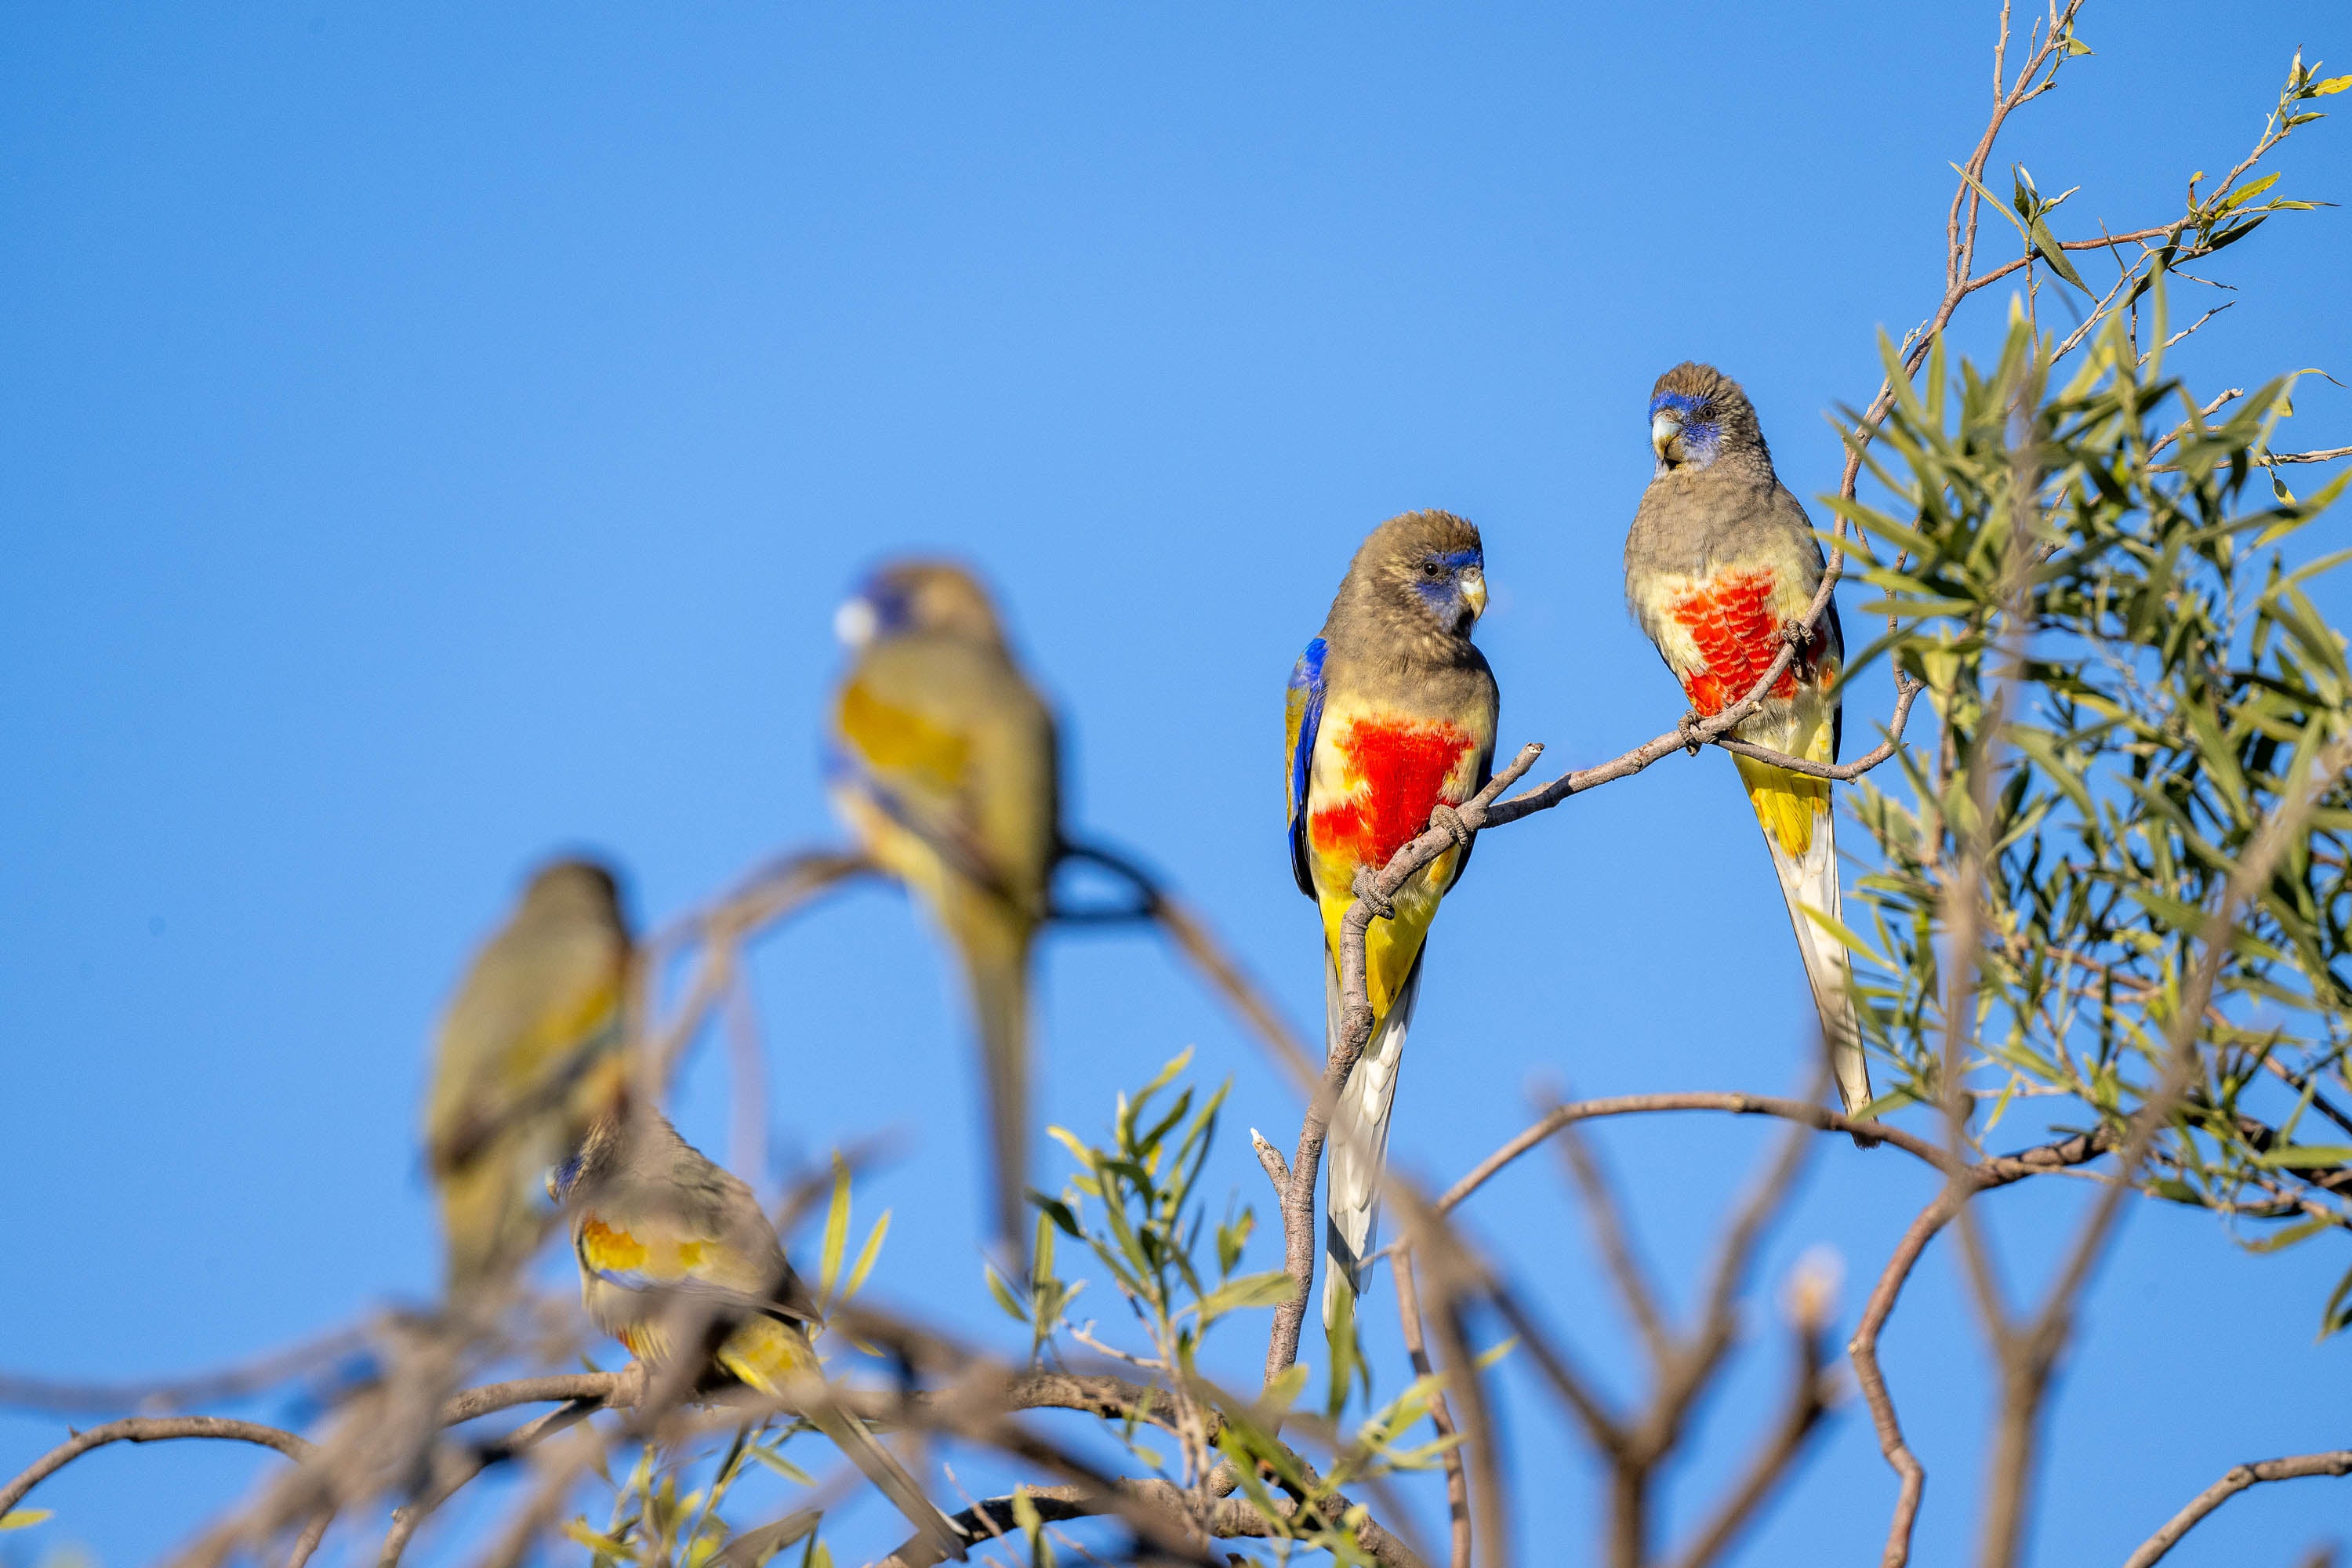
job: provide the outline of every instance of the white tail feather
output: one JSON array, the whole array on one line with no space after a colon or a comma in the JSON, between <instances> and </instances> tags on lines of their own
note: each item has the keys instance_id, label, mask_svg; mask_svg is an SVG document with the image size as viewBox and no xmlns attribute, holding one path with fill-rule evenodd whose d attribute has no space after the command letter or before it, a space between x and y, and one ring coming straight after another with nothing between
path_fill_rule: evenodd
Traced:
<instances>
[{"instance_id":1,"label":"white tail feather","mask_svg":"<svg viewBox=\"0 0 2352 1568\"><path fill-rule=\"evenodd\" d=\"M1386 1016L1379 1023L1336 1103L1328 1126L1328 1182L1323 1314L1327 1330L1337 1317L1337 1292L1345 1289L1360 1297L1365 1289L1365 1258L1375 1247L1381 1189L1389 1130L1402 1054L1420 982L1421 965L1417 957ZM1334 965L1327 963L1327 1051L1337 1042L1342 1005Z\"/></svg>"},{"instance_id":2,"label":"white tail feather","mask_svg":"<svg viewBox=\"0 0 2352 1568\"><path fill-rule=\"evenodd\" d=\"M1786 900L1829 1050L1830 1064L1845 1111L1855 1114L1874 1099L1852 996L1851 956L1841 942L1806 911L1813 910L1842 925L1841 887L1831 813L1816 813L1811 844L1803 857L1790 858L1769 827L1764 835Z\"/></svg>"}]
</instances>

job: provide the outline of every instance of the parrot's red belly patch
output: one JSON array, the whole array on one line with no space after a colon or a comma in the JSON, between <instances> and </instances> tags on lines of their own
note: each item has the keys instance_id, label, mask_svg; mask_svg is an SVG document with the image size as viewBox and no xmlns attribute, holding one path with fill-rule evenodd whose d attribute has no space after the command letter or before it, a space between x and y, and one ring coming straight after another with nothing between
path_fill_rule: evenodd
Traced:
<instances>
[{"instance_id":1,"label":"parrot's red belly patch","mask_svg":"<svg viewBox=\"0 0 2352 1568\"><path fill-rule=\"evenodd\" d=\"M1371 867L1384 866L1402 846L1425 830L1431 812L1439 802L1458 806L1465 795L1446 792L1446 782L1475 741L1455 726L1416 721L1381 721L1358 719L1338 742L1349 780L1361 785L1349 798L1315 811L1309 818L1309 840L1319 855L1345 857Z\"/></svg>"},{"instance_id":2,"label":"parrot's red belly patch","mask_svg":"<svg viewBox=\"0 0 2352 1568\"><path fill-rule=\"evenodd\" d=\"M1724 574L1672 603L1668 613L1688 633L1698 649L1700 664L1683 674L1682 684L1694 710L1704 718L1743 698L1764 674L1780 650L1781 620L1769 606L1777 579L1771 571ZM1798 687L1797 663L1793 661L1770 689L1769 696L1793 698Z\"/></svg>"}]
</instances>

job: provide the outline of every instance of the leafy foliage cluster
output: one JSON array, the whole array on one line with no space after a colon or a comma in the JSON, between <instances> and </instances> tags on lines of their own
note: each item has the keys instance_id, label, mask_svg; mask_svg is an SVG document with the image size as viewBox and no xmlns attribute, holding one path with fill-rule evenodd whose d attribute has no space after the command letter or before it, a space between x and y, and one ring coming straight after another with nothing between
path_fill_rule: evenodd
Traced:
<instances>
[{"instance_id":1,"label":"leafy foliage cluster","mask_svg":"<svg viewBox=\"0 0 2352 1568\"><path fill-rule=\"evenodd\" d=\"M1916 390L1906 380L1867 458L1888 500L1841 509L1885 557L1864 569L1888 630L1855 667L1884 652L1924 688L1940 725L1931 750L1903 754L1899 791L1863 780L1853 801L1877 862L1861 877L1869 1029L1901 1069L1896 1098L1938 1104L1957 1094L1973 1139L1990 1134L2018 1100L2057 1098L2050 1121L2123 1131L2167 1081L2169 1032L2186 1005L2209 921L2269 822L2291 813L2305 824L2249 900L2196 1027L2197 1068L2146 1168L2149 1191L2266 1226L2255 1245L2276 1247L2352 1226L2346 1009L2352 1002L2352 791L2342 776L2352 740L2352 668L2309 590L2352 551L2288 565L2288 544L2343 492L2346 475L2299 500L2263 460L2289 403L2293 376L2204 406L2113 318L2069 381L2052 392L2057 347L2020 315L1994 367L1948 374L1939 343ZM1948 939L1963 918L1981 935L1956 978ZM2161 262L2150 269L2156 343L2165 341ZM2345 1326L2350 1275L2326 1308L2329 1328ZM1980 910L1956 909L1969 886L1982 889Z\"/></svg>"}]
</instances>

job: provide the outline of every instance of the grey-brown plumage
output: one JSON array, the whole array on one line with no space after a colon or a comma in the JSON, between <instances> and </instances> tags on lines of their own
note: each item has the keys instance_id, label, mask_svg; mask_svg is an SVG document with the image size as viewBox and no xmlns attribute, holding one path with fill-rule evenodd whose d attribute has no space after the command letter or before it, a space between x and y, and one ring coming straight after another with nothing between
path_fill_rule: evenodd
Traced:
<instances>
[{"instance_id":1,"label":"grey-brown plumage","mask_svg":"<svg viewBox=\"0 0 2352 1568\"><path fill-rule=\"evenodd\" d=\"M1780 482L1751 403L1738 384L1711 366L1685 362L1658 378L1651 402L1651 442L1657 463L1625 543L1627 604L1683 688L1696 717L1709 717L1747 697L1801 625L1825 571L1824 557L1801 503ZM1767 843L1794 928L1842 1100L1849 1112L1859 1112L1873 1098L1853 999L1850 958L1841 940L1822 923L1842 918L1829 782L1749 758L1734 757ZM1735 737L1816 763L1836 761L1843 729L1835 682L1843 659L1842 635L1833 603L1755 712L1733 728Z\"/></svg>"},{"instance_id":2,"label":"grey-brown plumage","mask_svg":"<svg viewBox=\"0 0 2352 1568\"><path fill-rule=\"evenodd\" d=\"M1017 665L988 596L973 574L950 562L914 560L884 566L842 608L835 626L854 654L834 711L834 802L873 858L907 885L934 914L962 961L981 1041L992 1169L992 1226L1006 1259L1023 1257L1030 1115L1029 974L1034 938L1048 912L1051 879L1060 851L1057 742L1052 712Z\"/></svg>"},{"instance_id":3,"label":"grey-brown plumage","mask_svg":"<svg viewBox=\"0 0 2352 1568\"><path fill-rule=\"evenodd\" d=\"M651 1366L672 1359L675 1334L698 1321L719 1336L709 1358L740 1382L764 1394L792 1400L945 1556L964 1557L964 1539L896 1458L833 1394L803 1324L813 1320L814 1306L786 1261L779 1238L749 1187L688 1143L658 1111L639 1108L600 1120L554 1184L569 1210L584 1305L593 1321Z\"/></svg>"},{"instance_id":4,"label":"grey-brown plumage","mask_svg":"<svg viewBox=\"0 0 2352 1568\"><path fill-rule=\"evenodd\" d=\"M1358 550L1322 626L1294 668L1286 707L1290 845L1295 879L1318 906L1326 939L1327 1050L1342 1026L1339 927L1360 872L1376 872L1428 826L1437 807L1460 805L1488 779L1499 700L1492 672L1468 636L1486 600L1483 546L1475 527L1451 513L1422 510L1394 518L1373 531ZM1393 912L1373 921L1365 933L1366 992L1375 1020L1365 1047L1331 1113L1325 1317L1331 1321L1344 1294L1362 1290L1377 1219L1379 1188L1399 1070L1421 975L1423 943L1440 901L1466 865L1467 847L1452 848L1404 882L1392 897Z\"/></svg>"},{"instance_id":5,"label":"grey-brown plumage","mask_svg":"<svg viewBox=\"0 0 2352 1568\"><path fill-rule=\"evenodd\" d=\"M453 1298L477 1293L507 1278L534 1251L549 1224L543 1205L545 1173L570 1156L595 1121L612 1106L625 1080L624 1023L631 942L611 870L594 862L570 858L547 865L532 878L513 917L480 949L449 1007L439 1033L425 1120L427 1163L439 1195L446 1239L447 1287Z\"/></svg>"}]
</instances>

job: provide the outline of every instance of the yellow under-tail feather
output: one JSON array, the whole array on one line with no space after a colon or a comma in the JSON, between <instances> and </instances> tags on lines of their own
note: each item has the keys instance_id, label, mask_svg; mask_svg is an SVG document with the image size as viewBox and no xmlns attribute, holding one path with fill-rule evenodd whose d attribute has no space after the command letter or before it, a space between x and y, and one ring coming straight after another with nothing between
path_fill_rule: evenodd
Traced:
<instances>
[{"instance_id":1,"label":"yellow under-tail feather","mask_svg":"<svg viewBox=\"0 0 2352 1568\"><path fill-rule=\"evenodd\" d=\"M770 1312L753 1311L741 1316L713 1357L729 1374L762 1394L793 1402L809 1421L908 1518L932 1537L941 1556L963 1559L966 1542L908 1471L863 1424L842 1409L824 1384L823 1363L808 1336L797 1323ZM680 1285L705 1280L728 1290L740 1290L755 1267L717 1240L638 1235L591 1216L579 1226L575 1243L581 1259L593 1270L640 1275L650 1282ZM660 1312L653 1312L620 1329L619 1336L634 1356L650 1364L664 1361L670 1349Z\"/></svg>"},{"instance_id":2,"label":"yellow under-tail feather","mask_svg":"<svg viewBox=\"0 0 2352 1568\"><path fill-rule=\"evenodd\" d=\"M1365 932L1368 997L1377 1021L1387 1016L1421 952L1446 888L1454 879L1461 851L1451 847L1405 882L1393 898L1394 918L1371 921ZM1340 954L1340 923L1355 898L1349 881L1355 863L1341 857L1318 857L1334 873L1324 879L1325 887L1338 886L1339 891L1319 896L1318 902L1324 927L1327 954L1335 970Z\"/></svg>"},{"instance_id":3,"label":"yellow under-tail feather","mask_svg":"<svg viewBox=\"0 0 2352 1568\"><path fill-rule=\"evenodd\" d=\"M1822 921L1842 921L1842 895L1828 781L1735 754L1735 762L1770 850L1823 1029L1832 1070L1846 1110L1859 1112L1873 1098L1852 990L1851 957L1840 937ZM1817 762L1832 761L1834 740L1832 718L1818 712L1798 754Z\"/></svg>"},{"instance_id":4,"label":"yellow under-tail feather","mask_svg":"<svg viewBox=\"0 0 2352 1568\"><path fill-rule=\"evenodd\" d=\"M1795 773L1743 756L1734 758L1759 824L1791 858L1801 858L1810 852L1819 819L1825 819L1830 810L1831 786L1827 780Z\"/></svg>"}]
</instances>

